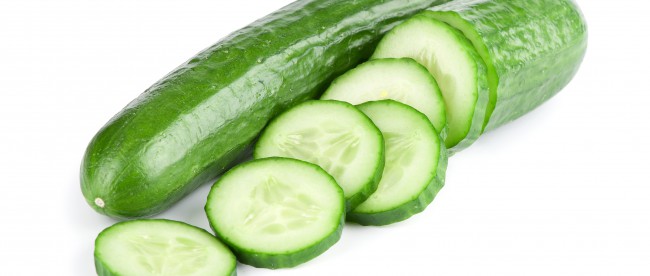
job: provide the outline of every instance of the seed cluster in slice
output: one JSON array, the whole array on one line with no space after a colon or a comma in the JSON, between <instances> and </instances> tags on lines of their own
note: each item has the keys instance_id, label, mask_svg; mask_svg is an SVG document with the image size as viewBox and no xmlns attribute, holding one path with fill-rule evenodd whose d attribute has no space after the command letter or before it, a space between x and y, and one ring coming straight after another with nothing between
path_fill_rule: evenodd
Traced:
<instances>
[{"instance_id":1,"label":"seed cluster in slice","mask_svg":"<svg viewBox=\"0 0 650 276\"><path fill-rule=\"evenodd\" d=\"M343 192L334 179L318 166L295 159L273 157L250 161L234 168L219 179L211 189L205 209L211 226L219 237L231 247L241 262L258 267L273 268L292 267L305 262L321 254L339 240L344 220L345 210L345 201Z\"/></svg>"},{"instance_id":2,"label":"seed cluster in slice","mask_svg":"<svg viewBox=\"0 0 650 276\"><path fill-rule=\"evenodd\" d=\"M386 142L386 161L382 178L377 191L348 215L350 220L366 225L384 225L404 220L424 210L431 202L437 193L444 185L444 177L447 164L447 157L444 145L435 129L426 116L411 107L392 100L369 102L359 105L359 109L369 116L382 132Z\"/></svg>"},{"instance_id":3,"label":"seed cluster in slice","mask_svg":"<svg viewBox=\"0 0 650 276\"><path fill-rule=\"evenodd\" d=\"M192 276L213 275L228 276L236 274L236 259L229 249L212 235L204 230L184 223L168 220L136 220L118 223L106 229L99 234L95 243L95 264L99 275L109 275L168 276L185 275Z\"/></svg>"},{"instance_id":4,"label":"seed cluster in slice","mask_svg":"<svg viewBox=\"0 0 650 276\"><path fill-rule=\"evenodd\" d=\"M348 209L350 210L366 199L371 193L375 191L382 173L384 161L384 141L380 131L369 118L351 104L339 101L329 100L325 101L309 101L290 109L273 120L262 134L255 148L254 158L262 158L275 156L299 159L318 165L334 177L345 193Z\"/></svg>"},{"instance_id":5,"label":"seed cluster in slice","mask_svg":"<svg viewBox=\"0 0 650 276\"><path fill-rule=\"evenodd\" d=\"M434 126L444 137L447 127L445 108L445 103L436 81L426 68L410 58L388 58L368 61L349 71L332 82L331 86L326 91L321 98L325 100L332 99L348 102L355 105L370 101L389 99L395 100L411 106L426 115Z\"/></svg>"},{"instance_id":6,"label":"seed cluster in slice","mask_svg":"<svg viewBox=\"0 0 650 276\"><path fill-rule=\"evenodd\" d=\"M449 129L445 142L446 146L453 152L458 151L470 145L480 136L489 99L489 91L487 81L486 67L481 58L469 40L462 35L459 31L448 25L423 14L419 14L399 25L392 30L382 39L373 55L372 59L407 57L412 58L427 68L439 84L446 106L447 121Z\"/></svg>"}]
</instances>

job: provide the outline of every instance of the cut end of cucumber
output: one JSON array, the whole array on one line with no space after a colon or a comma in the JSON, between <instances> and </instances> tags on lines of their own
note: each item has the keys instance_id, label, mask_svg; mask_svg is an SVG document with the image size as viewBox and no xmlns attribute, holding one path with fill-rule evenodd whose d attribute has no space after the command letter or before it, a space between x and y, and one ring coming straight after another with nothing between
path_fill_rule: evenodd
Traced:
<instances>
[{"instance_id":1,"label":"cut end of cucumber","mask_svg":"<svg viewBox=\"0 0 650 276\"><path fill-rule=\"evenodd\" d=\"M343 192L334 179L318 166L299 160L284 158L265 158L242 164L224 175L212 188L206 206L206 211L211 225L219 237L231 246L242 262L260 267L274 268L295 266L319 255L339 240L345 209Z\"/></svg>"},{"instance_id":2,"label":"cut end of cucumber","mask_svg":"<svg viewBox=\"0 0 650 276\"><path fill-rule=\"evenodd\" d=\"M119 223L103 231L97 238L95 252L96 264L99 275L223 275L232 275L235 270L236 262L234 255L213 236L204 230L179 222L164 220L137 220Z\"/></svg>"},{"instance_id":3,"label":"cut end of cucumber","mask_svg":"<svg viewBox=\"0 0 650 276\"><path fill-rule=\"evenodd\" d=\"M105 203L104 200L98 197L99 198L95 198L94 202L96 206L100 208L104 208L105 207Z\"/></svg>"},{"instance_id":4,"label":"cut end of cucumber","mask_svg":"<svg viewBox=\"0 0 650 276\"><path fill-rule=\"evenodd\" d=\"M321 98L326 100L330 99L344 101L356 105L371 101L390 99L406 104L425 114L438 131L445 131L447 125L444 100L436 81L426 68L410 58L402 58L396 59L390 58L388 59L379 59L368 61L349 71L335 80Z\"/></svg>"},{"instance_id":5,"label":"cut end of cucumber","mask_svg":"<svg viewBox=\"0 0 650 276\"><path fill-rule=\"evenodd\" d=\"M458 30L470 41L485 64L489 91L489 100L481 132L483 132L488 123L496 104L497 95L498 77L488 50L481 36L472 25L471 23L464 19L456 12L445 10L447 7L438 6L423 12L427 16L434 18L449 25ZM438 8L442 8L439 11Z\"/></svg>"},{"instance_id":6,"label":"cut end of cucumber","mask_svg":"<svg viewBox=\"0 0 650 276\"><path fill-rule=\"evenodd\" d=\"M437 81L446 104L447 120L449 131L445 143L448 148L458 145L465 139L477 139L483 122L475 122L474 118L480 93L490 93L486 91L479 91L481 74L485 75L485 69L479 56L469 41L458 31L446 24L423 15L418 15L397 26L385 36L379 44L372 58L387 58L408 57L413 59L425 66ZM484 113L485 109L479 111Z\"/></svg>"},{"instance_id":7,"label":"cut end of cucumber","mask_svg":"<svg viewBox=\"0 0 650 276\"><path fill-rule=\"evenodd\" d=\"M383 165L384 151L383 138L380 132L368 117L349 103L338 101L310 101L299 105L284 113L271 122L260 138L255 149L255 158L262 158L275 156L293 158L316 164L333 176L344 191L349 208L354 208L376 189Z\"/></svg>"}]
</instances>

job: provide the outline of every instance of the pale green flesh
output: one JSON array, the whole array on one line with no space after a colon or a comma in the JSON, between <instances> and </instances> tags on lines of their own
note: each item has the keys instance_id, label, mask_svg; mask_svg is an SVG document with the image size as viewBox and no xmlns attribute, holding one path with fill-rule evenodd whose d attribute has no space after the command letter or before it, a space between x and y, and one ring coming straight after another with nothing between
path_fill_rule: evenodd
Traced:
<instances>
[{"instance_id":1,"label":"pale green flesh","mask_svg":"<svg viewBox=\"0 0 650 276\"><path fill-rule=\"evenodd\" d=\"M309 162L318 165L334 177L345 193L348 199L366 190L376 175L383 162L383 140L380 132L364 114L349 104L337 101L312 101L297 107L282 115L272 122L262 135L255 149L255 158L260 158L276 156L293 158Z\"/></svg>"},{"instance_id":2,"label":"pale green flesh","mask_svg":"<svg viewBox=\"0 0 650 276\"><path fill-rule=\"evenodd\" d=\"M413 107L427 116L437 130L441 131L446 128L446 121L445 104L437 83L426 68L411 59L405 58L401 59L378 59L369 61L348 72L335 80L320 99L331 99L345 101L355 105L370 101L389 99L398 101Z\"/></svg>"},{"instance_id":3,"label":"pale green flesh","mask_svg":"<svg viewBox=\"0 0 650 276\"><path fill-rule=\"evenodd\" d=\"M409 57L424 65L435 78L439 85L446 104L447 120L449 130L445 145L450 148L460 143L470 133L476 103L478 99L477 66L471 51L475 51L469 42L458 32L446 24L420 16L416 16L389 32L380 43L373 55L372 59L384 58Z\"/></svg>"},{"instance_id":4,"label":"pale green flesh","mask_svg":"<svg viewBox=\"0 0 650 276\"><path fill-rule=\"evenodd\" d=\"M103 232L98 238L96 244L95 257L102 262L104 267L119 275L170 275L231 275L235 268L235 258L230 251L213 236L203 230L182 223L162 220L144 220L122 223L110 228Z\"/></svg>"},{"instance_id":5,"label":"pale green flesh","mask_svg":"<svg viewBox=\"0 0 650 276\"><path fill-rule=\"evenodd\" d=\"M267 254L282 254L299 251L317 244L332 234L337 228L345 211L342 190L328 174L315 166L301 161L282 158L258 159L230 172L215 184L206 207L209 218L218 235L237 248L242 250Z\"/></svg>"},{"instance_id":6,"label":"pale green flesh","mask_svg":"<svg viewBox=\"0 0 650 276\"><path fill-rule=\"evenodd\" d=\"M413 109L395 102L388 102L383 101L369 103L359 106L360 110L367 114L380 129L385 137L386 145L386 162L382 178L376 192L354 210L355 213L376 213L394 209L415 199L435 178L438 159L440 152L440 141L436 132L426 118Z\"/></svg>"}]
</instances>

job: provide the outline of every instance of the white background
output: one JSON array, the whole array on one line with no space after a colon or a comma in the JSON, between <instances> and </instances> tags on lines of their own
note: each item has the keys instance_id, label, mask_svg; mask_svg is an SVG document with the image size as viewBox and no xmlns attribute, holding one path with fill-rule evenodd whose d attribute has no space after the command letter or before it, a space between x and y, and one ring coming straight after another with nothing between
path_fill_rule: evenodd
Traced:
<instances>
[{"instance_id":1,"label":"white background","mask_svg":"<svg viewBox=\"0 0 650 276\"><path fill-rule=\"evenodd\" d=\"M238 265L239 275L650 275L650 88L650 62L648 46L650 4L640 0L616 1L581 0L581 6L589 24L590 39L587 56L577 76L569 86L543 106L515 122L483 136L475 145L450 159L446 186L426 211L405 222L386 227L346 226L341 241L320 257L297 268L274 271ZM78 171L82 154L91 137L108 119L151 84L202 49L235 30L291 2L287 0L247 1L16 1L0 1L0 275L93 275L93 242L98 232L116 222L93 212L86 204L79 189ZM203 187L159 217L181 220L205 228L209 226L202 210L209 185Z\"/></svg>"}]
</instances>

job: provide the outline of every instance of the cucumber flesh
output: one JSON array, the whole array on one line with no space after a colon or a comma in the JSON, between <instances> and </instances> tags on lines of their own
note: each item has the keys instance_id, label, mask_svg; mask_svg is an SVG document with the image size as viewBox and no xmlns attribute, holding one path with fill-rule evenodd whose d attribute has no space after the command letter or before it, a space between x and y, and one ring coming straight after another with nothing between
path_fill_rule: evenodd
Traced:
<instances>
[{"instance_id":1,"label":"cucumber flesh","mask_svg":"<svg viewBox=\"0 0 650 276\"><path fill-rule=\"evenodd\" d=\"M425 66L438 82L446 105L447 119L449 130L445 141L446 147L453 151L458 151L470 145L480 136L489 94L486 76L486 69L480 57L469 41L458 31L448 25L422 15L417 15L394 28L382 39L372 57L373 59L407 57L411 58Z\"/></svg>"},{"instance_id":2,"label":"cucumber flesh","mask_svg":"<svg viewBox=\"0 0 650 276\"><path fill-rule=\"evenodd\" d=\"M392 100L373 101L359 105L358 108L370 117L380 129L385 137L386 145L386 161L382 178L377 191L348 215L348 219L365 225L385 225L404 220L424 210L432 201L437 193L444 185L444 180L447 163L447 155L444 145L435 129L425 115L411 107Z\"/></svg>"},{"instance_id":3,"label":"cucumber flesh","mask_svg":"<svg viewBox=\"0 0 650 276\"><path fill-rule=\"evenodd\" d=\"M320 99L331 99L344 101L357 105L365 102L389 99L398 101L413 107L426 115L439 132L446 132L447 126L444 100L436 81L426 68L410 58L402 58L398 59L380 59L368 61L349 71L335 80Z\"/></svg>"},{"instance_id":4,"label":"cucumber flesh","mask_svg":"<svg viewBox=\"0 0 650 276\"><path fill-rule=\"evenodd\" d=\"M240 165L225 174L211 189L205 209L211 226L219 237L232 248L240 261L258 267L273 268L292 267L307 261L321 254L339 240L345 215L345 202L343 192L334 179L326 172L317 166L300 160L276 157L254 160Z\"/></svg>"},{"instance_id":5,"label":"cucumber flesh","mask_svg":"<svg viewBox=\"0 0 650 276\"><path fill-rule=\"evenodd\" d=\"M255 158L262 158L276 156L293 158L317 164L334 177L345 193L349 210L355 207L375 191L382 173L384 161L384 141L381 133L369 118L351 104L339 101L328 100L326 101L309 101L299 105L282 114L272 121L262 134L255 148L254 154Z\"/></svg>"},{"instance_id":6,"label":"cucumber flesh","mask_svg":"<svg viewBox=\"0 0 650 276\"><path fill-rule=\"evenodd\" d=\"M484 120L484 131L488 131L520 117L540 105L561 90L573 77L577 71L585 54L587 45L587 27L584 19L575 2L570 0L458 0L435 7L423 14L450 25L459 30L471 41L486 64L489 83L490 99Z\"/></svg>"},{"instance_id":7,"label":"cucumber flesh","mask_svg":"<svg viewBox=\"0 0 650 276\"><path fill-rule=\"evenodd\" d=\"M116 275L127 276L134 275L141 276L154 275L159 276L166 275L170 276L183 275L236 275L236 259L232 252L211 234L204 230L181 222L155 219L157 220L137 220L118 223L106 229L99 234L95 243L95 262L98 275Z\"/></svg>"}]
</instances>

